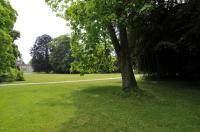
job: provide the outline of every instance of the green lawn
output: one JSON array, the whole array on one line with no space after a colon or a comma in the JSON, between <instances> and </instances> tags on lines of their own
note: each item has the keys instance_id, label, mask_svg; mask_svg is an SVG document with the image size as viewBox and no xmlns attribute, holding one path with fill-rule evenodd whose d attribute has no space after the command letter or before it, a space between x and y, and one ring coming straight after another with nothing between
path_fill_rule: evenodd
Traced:
<instances>
[{"instance_id":1,"label":"green lawn","mask_svg":"<svg viewBox=\"0 0 200 132\"><path fill-rule=\"evenodd\" d=\"M117 80L71 83L59 84L37 85L15 86L0 86L0 132L75 132L140 132L199 132L200 128L200 85L197 83L191 83L178 81L158 82L142 81L138 78L139 86L143 91L141 95L135 94L129 97L125 97L120 94L121 81ZM81 76L77 75L41 74L25 74L26 82L44 82L53 81L76 80L99 78L119 77L119 74L100 74Z\"/></svg>"},{"instance_id":2,"label":"green lawn","mask_svg":"<svg viewBox=\"0 0 200 132\"><path fill-rule=\"evenodd\" d=\"M24 74L25 78L25 81L21 81L11 82L12 83L24 83L41 82L54 82L59 81L76 80L83 80L92 79L103 78L107 78L120 77L120 74L85 74L84 76L80 76L80 74L72 74L68 75L64 74L47 74L31 73L26 73ZM4 82L3 84L5 84Z\"/></svg>"}]
</instances>

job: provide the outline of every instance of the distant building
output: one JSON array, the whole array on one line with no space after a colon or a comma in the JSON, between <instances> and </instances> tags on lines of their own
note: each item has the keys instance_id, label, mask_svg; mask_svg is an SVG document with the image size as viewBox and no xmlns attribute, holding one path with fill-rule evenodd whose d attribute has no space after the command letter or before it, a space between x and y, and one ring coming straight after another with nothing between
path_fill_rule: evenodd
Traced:
<instances>
[{"instance_id":1,"label":"distant building","mask_svg":"<svg viewBox=\"0 0 200 132\"><path fill-rule=\"evenodd\" d=\"M22 71L27 72L33 72L33 69L31 65L29 64L25 64L22 59L18 59L16 62L16 64Z\"/></svg>"},{"instance_id":2,"label":"distant building","mask_svg":"<svg viewBox=\"0 0 200 132\"><path fill-rule=\"evenodd\" d=\"M27 72L33 72L33 69L31 65L27 64L24 64L19 66L22 71Z\"/></svg>"}]
</instances>

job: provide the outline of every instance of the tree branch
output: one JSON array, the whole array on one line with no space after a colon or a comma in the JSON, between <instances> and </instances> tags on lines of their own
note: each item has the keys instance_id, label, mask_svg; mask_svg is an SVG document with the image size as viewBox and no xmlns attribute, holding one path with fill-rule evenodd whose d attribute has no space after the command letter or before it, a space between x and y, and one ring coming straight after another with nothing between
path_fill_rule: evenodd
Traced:
<instances>
[{"instance_id":1,"label":"tree branch","mask_svg":"<svg viewBox=\"0 0 200 132\"><path fill-rule=\"evenodd\" d=\"M114 48L118 57L120 56L120 44L118 39L116 35L116 33L112 24L111 23L109 24L108 25L107 29L108 27L108 31L110 35Z\"/></svg>"}]
</instances>

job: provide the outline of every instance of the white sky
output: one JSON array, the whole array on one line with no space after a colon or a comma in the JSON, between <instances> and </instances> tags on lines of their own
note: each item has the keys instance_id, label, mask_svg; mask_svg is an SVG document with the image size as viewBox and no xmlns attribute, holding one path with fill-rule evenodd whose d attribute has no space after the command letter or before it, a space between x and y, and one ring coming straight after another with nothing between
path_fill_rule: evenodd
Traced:
<instances>
[{"instance_id":1,"label":"white sky","mask_svg":"<svg viewBox=\"0 0 200 132\"><path fill-rule=\"evenodd\" d=\"M18 45L18 46L23 58L24 62L27 63L29 62L31 58L30 54L30 50L34 43L36 39L36 37L40 36L44 34L47 34L54 38L60 35L66 34L70 34L70 28L66 26L66 24L65 20L58 17L56 17L55 13L51 10L45 2L45 0L9 0L12 6L18 13L17 21L15 25L14 29L20 31L21 35L21 38L14 42Z\"/></svg>"}]
</instances>

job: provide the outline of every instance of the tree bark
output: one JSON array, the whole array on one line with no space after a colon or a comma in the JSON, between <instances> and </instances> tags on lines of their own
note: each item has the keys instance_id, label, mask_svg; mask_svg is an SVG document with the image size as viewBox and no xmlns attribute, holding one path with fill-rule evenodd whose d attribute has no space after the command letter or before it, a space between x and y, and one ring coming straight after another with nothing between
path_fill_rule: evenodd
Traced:
<instances>
[{"instance_id":1,"label":"tree bark","mask_svg":"<svg viewBox=\"0 0 200 132\"><path fill-rule=\"evenodd\" d=\"M132 25L127 26L127 33L129 48L129 50L133 52L130 52L130 55L132 59L134 56L135 53L136 55L136 47L135 42L136 44L135 40L136 42L134 35L135 37L133 30L133 28L131 26Z\"/></svg>"},{"instance_id":2,"label":"tree bark","mask_svg":"<svg viewBox=\"0 0 200 132\"><path fill-rule=\"evenodd\" d=\"M126 28L121 25L119 25L119 36L121 45L120 56L120 65L123 85L123 90L126 91L130 91L135 88L137 88L137 84L133 71L131 60L130 54L128 41L127 32Z\"/></svg>"},{"instance_id":3,"label":"tree bark","mask_svg":"<svg viewBox=\"0 0 200 132\"><path fill-rule=\"evenodd\" d=\"M122 90L126 92L129 92L133 90L138 88L136 80L134 75L132 66L131 61L129 48L128 43L127 32L125 27L119 25L119 39L117 38L116 33L111 23L108 27L108 30L110 34L111 39L115 49L117 56L120 67L122 79Z\"/></svg>"}]
</instances>

